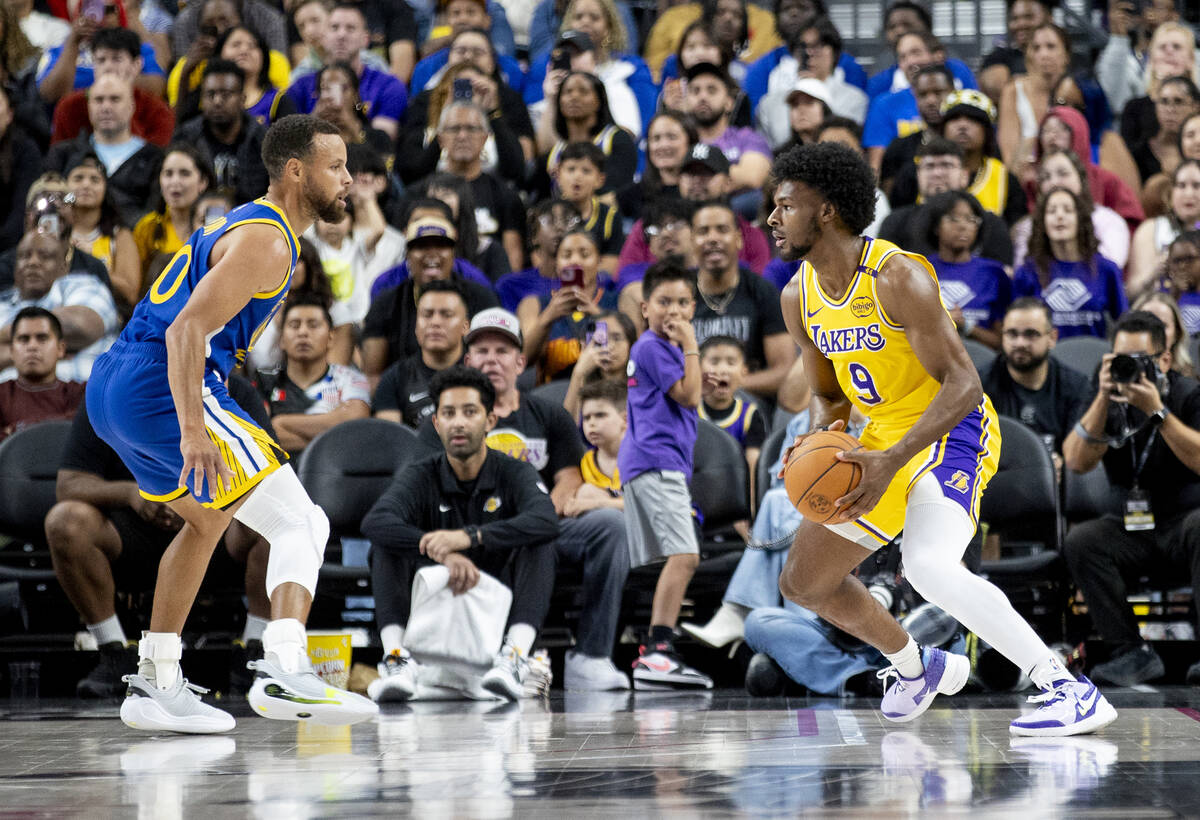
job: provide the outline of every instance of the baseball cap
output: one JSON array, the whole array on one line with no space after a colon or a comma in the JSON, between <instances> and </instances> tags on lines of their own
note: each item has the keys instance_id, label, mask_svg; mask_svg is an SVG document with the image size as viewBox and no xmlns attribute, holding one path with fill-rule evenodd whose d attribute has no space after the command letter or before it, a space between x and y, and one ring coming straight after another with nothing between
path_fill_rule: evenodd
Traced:
<instances>
[{"instance_id":1,"label":"baseball cap","mask_svg":"<svg viewBox=\"0 0 1200 820\"><path fill-rule=\"evenodd\" d=\"M996 107L986 95L979 91L970 89L952 91L943 102L940 109L943 123L957 116L968 116L989 127L995 124L997 113Z\"/></svg>"},{"instance_id":2,"label":"baseball cap","mask_svg":"<svg viewBox=\"0 0 1200 820\"><path fill-rule=\"evenodd\" d=\"M681 170L685 170L689 167L695 165L701 165L713 174L728 174L730 170L730 164L719 147L697 142L683 162Z\"/></svg>"},{"instance_id":3,"label":"baseball cap","mask_svg":"<svg viewBox=\"0 0 1200 820\"><path fill-rule=\"evenodd\" d=\"M466 343L470 344L474 339L485 333L498 333L511 341L520 349L523 345L521 332L518 318L511 312L498 307L484 310L476 314L471 321L468 333L465 338Z\"/></svg>"},{"instance_id":4,"label":"baseball cap","mask_svg":"<svg viewBox=\"0 0 1200 820\"><path fill-rule=\"evenodd\" d=\"M815 77L802 77L797 80L787 97L788 105L794 104L796 96L803 94L820 101L827 107L832 107L832 96L826 84Z\"/></svg>"},{"instance_id":5,"label":"baseball cap","mask_svg":"<svg viewBox=\"0 0 1200 820\"><path fill-rule=\"evenodd\" d=\"M439 239L451 245L456 244L457 238L456 231L453 225L445 219L434 215L430 215L411 220L406 228L405 237L408 243L424 239Z\"/></svg>"},{"instance_id":6,"label":"baseball cap","mask_svg":"<svg viewBox=\"0 0 1200 820\"><path fill-rule=\"evenodd\" d=\"M576 49L580 53L592 51L596 48L590 35L583 31L573 29L569 29L562 32L557 40L557 46L570 46Z\"/></svg>"},{"instance_id":7,"label":"baseball cap","mask_svg":"<svg viewBox=\"0 0 1200 820\"><path fill-rule=\"evenodd\" d=\"M709 75L716 76L728 87L732 86L728 72L717 65L709 62L700 62L685 71L684 74L687 80L691 81L701 76Z\"/></svg>"}]
</instances>

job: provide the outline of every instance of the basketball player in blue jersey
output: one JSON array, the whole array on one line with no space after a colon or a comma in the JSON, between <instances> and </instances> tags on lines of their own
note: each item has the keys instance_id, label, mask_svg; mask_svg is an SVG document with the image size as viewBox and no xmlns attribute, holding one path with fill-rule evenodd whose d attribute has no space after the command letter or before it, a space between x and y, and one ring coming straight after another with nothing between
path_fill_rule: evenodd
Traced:
<instances>
[{"instance_id":1,"label":"basketball player in blue jersey","mask_svg":"<svg viewBox=\"0 0 1200 820\"><path fill-rule=\"evenodd\" d=\"M249 664L258 673L248 698L256 713L272 718L346 725L378 714L371 700L325 685L308 664L305 624L329 532L328 518L309 498L280 447L231 400L224 384L231 370L242 362L285 298L298 253L298 236L317 219L340 223L350 183L344 143L336 128L311 116L293 115L281 119L266 132L261 155L271 180L266 196L237 208L193 233L150 288L117 342L95 364L87 389L88 413L98 434L116 451L133 474L144 498L167 503L186 522L160 561L149 630L140 640L138 673L125 677L129 689L120 714L126 725L143 730L206 733L225 731L235 726L231 715L202 702L180 672L181 632L217 542L234 517L262 535L271 545L266 584L273 613L263 636L264 659Z\"/></svg>"},{"instance_id":2,"label":"basketball player in blue jersey","mask_svg":"<svg viewBox=\"0 0 1200 820\"><path fill-rule=\"evenodd\" d=\"M874 173L857 153L833 142L795 148L777 160L773 170L778 186L768 223L784 258L804 261L782 295L783 316L800 350L812 389L811 430L843 430L854 406L870 419L857 448L838 456L863 468L859 486L834 502L840 513L826 526L805 521L797 534L779 581L783 595L880 650L893 664L879 675L890 682L880 709L890 721L910 721L924 712L938 693L953 694L964 686L971 668L966 657L919 646L850 573L870 552L904 532L902 545L906 578L923 597L948 612L1030 675L1043 693L1030 699L1041 707L1011 722L1013 734L1061 736L1091 732L1115 720L1116 712L1090 681L1073 677L997 588L960 564L976 528L979 499L998 462L1000 443L998 419L941 300L936 274L925 258L860 233L873 219L875 192Z\"/></svg>"}]
</instances>

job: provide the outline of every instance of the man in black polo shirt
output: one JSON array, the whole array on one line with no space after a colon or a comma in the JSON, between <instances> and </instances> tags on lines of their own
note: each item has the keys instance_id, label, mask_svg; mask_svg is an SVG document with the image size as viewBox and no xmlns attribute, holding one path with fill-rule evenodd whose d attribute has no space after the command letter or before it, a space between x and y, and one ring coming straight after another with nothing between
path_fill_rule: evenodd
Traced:
<instances>
[{"instance_id":1,"label":"man in black polo shirt","mask_svg":"<svg viewBox=\"0 0 1200 820\"><path fill-rule=\"evenodd\" d=\"M374 396L373 413L376 417L402 423L415 429L434 412L433 400L429 392L429 382L436 373L462 361L464 353L464 337L469 327L466 302L461 288L456 282L435 280L426 285L418 299L415 332L420 351L389 366L382 374Z\"/></svg>"},{"instance_id":2,"label":"man in black polo shirt","mask_svg":"<svg viewBox=\"0 0 1200 820\"><path fill-rule=\"evenodd\" d=\"M722 202L709 202L698 207L692 217L692 236L699 267L697 283L699 294L693 319L697 342L701 344L710 336L731 336L743 345L749 372L743 386L748 391L773 400L796 356L796 348L789 336L781 314L779 291L763 277L739 266L738 256L742 246L742 238L734 211Z\"/></svg>"},{"instance_id":3,"label":"man in black polo shirt","mask_svg":"<svg viewBox=\"0 0 1200 820\"><path fill-rule=\"evenodd\" d=\"M57 478L57 503L49 512L44 525L57 580L96 641L100 654L99 664L75 687L79 698L114 698L124 691L122 677L135 663L133 650L114 611L117 578L126 592L153 588L159 561L184 521L165 504L142 498L133 477L116 453L96 435L82 402L74 420ZM266 541L235 522L224 538L226 549L237 562L246 564L245 589L248 601L248 617L242 640L231 669L240 674L247 660L261 656L261 634L271 616L265 584L269 547ZM235 375L227 383L232 398L271 436L275 435L264 403L250 383Z\"/></svg>"},{"instance_id":4,"label":"man in black polo shirt","mask_svg":"<svg viewBox=\"0 0 1200 820\"><path fill-rule=\"evenodd\" d=\"M560 522L560 534L554 545L559 561L581 569L583 594L575 651L568 654L564 668L564 684L570 689L598 691L629 688L629 679L612 664L611 658L629 562L623 514L615 509L595 509L573 517L566 516L567 507L584 481L579 466L585 450L577 425L561 404L517 390L517 378L525 368L518 317L498 307L476 315L466 338L467 347L466 364L485 373L496 391L496 424L487 437L488 447L534 465L548 489ZM418 431L420 440L435 451L443 446L432 423L427 420Z\"/></svg>"},{"instance_id":5,"label":"man in black polo shirt","mask_svg":"<svg viewBox=\"0 0 1200 820\"><path fill-rule=\"evenodd\" d=\"M1061 473L1063 441L1087 408L1091 389L1088 377L1058 362L1050 355L1058 337L1048 306L1037 297L1021 297L1009 306L1002 323L1002 353L981 377L985 393L990 397L997 412L1016 419L1039 435L1053 458L1057 471Z\"/></svg>"},{"instance_id":6,"label":"man in black polo shirt","mask_svg":"<svg viewBox=\"0 0 1200 820\"><path fill-rule=\"evenodd\" d=\"M484 285L464 279L455 272L455 251L457 240L455 228L448 220L434 216L423 216L411 220L406 228L408 278L399 285L382 291L373 299L363 324L363 369L369 378L378 377L388 365L420 352L416 335L417 299L428 282L439 280L455 281L460 287L464 295L469 316L498 305L495 293Z\"/></svg>"},{"instance_id":7,"label":"man in black polo shirt","mask_svg":"<svg viewBox=\"0 0 1200 820\"><path fill-rule=\"evenodd\" d=\"M532 467L487 447L487 435L496 425L494 388L483 373L461 366L453 366L436 374L430 385L436 409L431 422L445 450L406 467L363 520L362 533L372 541L372 582L385 657L380 666L381 677L367 691L374 701L409 700L416 692L416 665L405 648L404 631L410 616L412 583L419 568L438 562L450 571L450 587L457 596L477 585L481 570L495 576L513 590L505 641L493 668L483 676L482 687L511 701L520 697L529 668L527 658L550 604L555 574L555 554L552 543L559 529L548 491Z\"/></svg>"},{"instance_id":8,"label":"man in black polo shirt","mask_svg":"<svg viewBox=\"0 0 1200 820\"><path fill-rule=\"evenodd\" d=\"M1096 632L1115 647L1112 659L1092 669L1092 679L1129 687L1163 675L1163 661L1141 637L1126 595L1126 582L1149 574L1200 589L1200 384L1172 371L1164 324L1153 314L1139 310L1126 314L1116 323L1112 352L1104 356L1097 377L1097 392L1080 421L1067 436L1063 448L1067 468L1084 473L1102 463L1112 489L1110 507L1104 517L1074 525L1064 541L1064 556L1085 598ZM1149 360L1157 369L1153 380L1140 371L1135 379L1122 378L1122 370L1139 371ZM1200 684L1199 661L1188 669L1187 681ZM1117 361L1115 354L1144 356L1141 362Z\"/></svg>"}]
</instances>

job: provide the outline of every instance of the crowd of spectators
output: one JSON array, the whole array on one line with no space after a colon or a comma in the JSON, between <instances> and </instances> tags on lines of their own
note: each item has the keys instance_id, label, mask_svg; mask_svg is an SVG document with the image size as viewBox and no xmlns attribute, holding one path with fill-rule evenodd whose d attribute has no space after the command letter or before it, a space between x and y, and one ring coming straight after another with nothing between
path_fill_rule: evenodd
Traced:
<instances>
[{"instance_id":1,"label":"crowd of spectators","mask_svg":"<svg viewBox=\"0 0 1200 820\"><path fill-rule=\"evenodd\" d=\"M566 682L585 689L629 685L611 662L620 598L630 566L663 558L647 655L678 666L656 682L695 687L711 680L681 663L671 639L695 558L689 541L650 543L647 505L679 489L660 481L633 510L622 502L624 441L643 441L644 425L708 418L738 440L753 476L768 431L805 412L808 390L780 312L779 292L797 271L767 243L771 161L794 146L837 140L859 151L879 175L871 233L928 256L962 338L996 359L982 374L995 405L1042 436L1060 472L1103 465L1117 489L1108 518L1067 537L1067 557L1103 636L1117 644L1115 682L1140 681L1162 670L1122 610L1120 578L1173 561L1200 584L1195 524L1200 388L1193 379L1200 313L1200 59L1178 3L1116 1L1092 14L1110 33L1099 53L1082 56L1054 0L1006 0L1008 31L987 54L957 60L935 34L928 6L914 0L887 3L874 49L848 46L822 0L660 0L656 11L617 0L217 0L9 0L0 10L0 436L75 413L91 366L193 231L268 191L260 150L267 127L288 113L310 113L338 126L354 180L343 222L317 222L304 236L290 296L247 359L242 392L293 457L329 427L371 415L413 428L436 458L400 480L464 497L454 513L409 509L394 490L368 521L382 559L372 566L385 646L404 692L406 589L420 563L468 550L470 567L512 571L505 544L519 546L516 595L546 596L545 567L578 566L586 593ZM116 651L126 639L112 612L113 571L160 553L177 522L165 507L142 501L79 414L48 534L61 583L99 645ZM1158 366L1161 401L1116 395L1106 369L1078 374L1048 355L1057 340L1115 335L1114 351L1147 353ZM1159 538L1117 538L1107 529L1142 490L1115 453L1134 445L1151 452L1145 474L1173 477L1151 489ZM524 508L504 512L506 535L492 540L492 510L475 511L476 483L512 474ZM229 537L231 555L246 564L252 641L266 609L254 586L264 547L242 532ZM549 600L514 604L512 643L528 655ZM748 609L732 608L694 635L740 635ZM1173 419L1148 443L1125 434L1162 406ZM537 472L481 466L478 438ZM666 319L643 286L650 279L688 303ZM671 412L648 416L639 367ZM423 533L461 525L467 535L429 544ZM80 691L106 692L116 660ZM1115 405L1129 412L1124 428L1106 420ZM454 560L454 584L478 576ZM536 532L513 539L509 530L527 520ZM1111 544L1102 568L1090 545ZM462 431L442 415L472 418Z\"/></svg>"}]
</instances>

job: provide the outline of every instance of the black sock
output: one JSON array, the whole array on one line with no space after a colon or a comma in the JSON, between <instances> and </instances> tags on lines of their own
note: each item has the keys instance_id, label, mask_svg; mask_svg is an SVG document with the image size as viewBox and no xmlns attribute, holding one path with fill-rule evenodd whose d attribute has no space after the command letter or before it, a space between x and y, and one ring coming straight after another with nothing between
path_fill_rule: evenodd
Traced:
<instances>
[{"instance_id":1,"label":"black sock","mask_svg":"<svg viewBox=\"0 0 1200 820\"><path fill-rule=\"evenodd\" d=\"M651 625L650 630L649 639L652 644L666 644L669 649L673 650L674 629L668 626Z\"/></svg>"}]
</instances>

